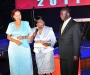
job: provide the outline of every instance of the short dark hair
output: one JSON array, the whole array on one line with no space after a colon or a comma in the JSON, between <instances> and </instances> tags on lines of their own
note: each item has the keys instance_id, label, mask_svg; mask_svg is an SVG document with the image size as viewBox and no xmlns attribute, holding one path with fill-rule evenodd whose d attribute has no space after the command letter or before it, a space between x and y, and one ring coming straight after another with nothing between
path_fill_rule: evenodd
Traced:
<instances>
[{"instance_id":1,"label":"short dark hair","mask_svg":"<svg viewBox=\"0 0 90 75\"><path fill-rule=\"evenodd\" d=\"M37 23L38 20L42 20L44 19L40 16L38 16L34 18L34 21Z\"/></svg>"},{"instance_id":2,"label":"short dark hair","mask_svg":"<svg viewBox=\"0 0 90 75\"><path fill-rule=\"evenodd\" d=\"M19 12L21 11L17 9L13 9L11 12L11 16L12 20L15 20L13 17L15 13L15 12L19 11Z\"/></svg>"},{"instance_id":3,"label":"short dark hair","mask_svg":"<svg viewBox=\"0 0 90 75\"><path fill-rule=\"evenodd\" d=\"M69 13L71 13L70 9L67 7L65 7L60 10L65 10Z\"/></svg>"}]
</instances>

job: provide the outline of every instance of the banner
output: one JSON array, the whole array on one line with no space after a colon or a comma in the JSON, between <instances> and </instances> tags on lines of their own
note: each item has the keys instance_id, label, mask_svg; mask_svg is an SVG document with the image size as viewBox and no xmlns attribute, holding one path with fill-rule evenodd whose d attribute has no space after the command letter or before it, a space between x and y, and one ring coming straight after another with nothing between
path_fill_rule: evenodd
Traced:
<instances>
[{"instance_id":1,"label":"banner","mask_svg":"<svg viewBox=\"0 0 90 75\"><path fill-rule=\"evenodd\" d=\"M34 4L33 1L35 0L15 0L16 2L15 1L16 5L15 3L17 9L32 9Z\"/></svg>"},{"instance_id":2,"label":"banner","mask_svg":"<svg viewBox=\"0 0 90 75\"><path fill-rule=\"evenodd\" d=\"M75 6L86 5L90 5L90 0L15 0L16 2L16 8L19 9L32 9L33 7L37 9L40 8L48 8L59 7L63 7L67 5L70 6Z\"/></svg>"},{"instance_id":3,"label":"banner","mask_svg":"<svg viewBox=\"0 0 90 75\"><path fill-rule=\"evenodd\" d=\"M68 0L68 6L77 6L86 5L90 5L90 0Z\"/></svg>"}]
</instances>

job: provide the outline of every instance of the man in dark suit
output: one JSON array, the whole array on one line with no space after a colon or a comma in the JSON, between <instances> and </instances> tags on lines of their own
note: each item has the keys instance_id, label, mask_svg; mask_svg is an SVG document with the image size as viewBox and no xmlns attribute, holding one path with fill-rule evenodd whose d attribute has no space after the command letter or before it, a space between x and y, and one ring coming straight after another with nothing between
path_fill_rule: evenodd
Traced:
<instances>
[{"instance_id":1,"label":"man in dark suit","mask_svg":"<svg viewBox=\"0 0 90 75\"><path fill-rule=\"evenodd\" d=\"M81 37L80 27L79 23L77 23L71 18L70 13L70 9L68 8L62 8L60 12L60 16L62 20L63 22L64 20L64 23L60 25L60 27L59 31L60 29L59 34L60 35L59 42L59 49L60 59L61 71L61 75L78 75L78 59L80 54L78 53L80 53L80 49Z\"/></svg>"}]
</instances>

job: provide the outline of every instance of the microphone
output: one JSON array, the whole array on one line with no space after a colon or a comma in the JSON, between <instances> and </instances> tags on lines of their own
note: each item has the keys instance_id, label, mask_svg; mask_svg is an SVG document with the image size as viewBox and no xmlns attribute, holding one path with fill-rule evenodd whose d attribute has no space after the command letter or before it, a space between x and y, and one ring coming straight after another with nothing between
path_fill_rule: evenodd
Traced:
<instances>
[{"instance_id":1,"label":"microphone","mask_svg":"<svg viewBox=\"0 0 90 75\"><path fill-rule=\"evenodd\" d=\"M35 34L34 37L35 38L37 34L38 30L37 27L34 33Z\"/></svg>"},{"instance_id":2,"label":"microphone","mask_svg":"<svg viewBox=\"0 0 90 75\"><path fill-rule=\"evenodd\" d=\"M36 33L36 35L38 31L37 27L35 31Z\"/></svg>"}]
</instances>

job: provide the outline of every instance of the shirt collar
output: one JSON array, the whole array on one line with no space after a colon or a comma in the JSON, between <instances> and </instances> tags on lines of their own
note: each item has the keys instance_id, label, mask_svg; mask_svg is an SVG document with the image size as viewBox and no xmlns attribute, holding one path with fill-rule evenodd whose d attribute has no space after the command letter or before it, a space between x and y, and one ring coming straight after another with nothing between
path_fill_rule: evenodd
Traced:
<instances>
[{"instance_id":1,"label":"shirt collar","mask_svg":"<svg viewBox=\"0 0 90 75\"><path fill-rule=\"evenodd\" d=\"M71 18L71 17L69 18L64 22L68 23L70 20Z\"/></svg>"}]
</instances>

